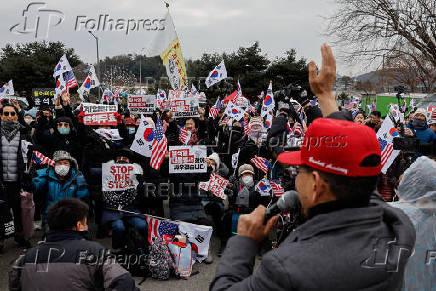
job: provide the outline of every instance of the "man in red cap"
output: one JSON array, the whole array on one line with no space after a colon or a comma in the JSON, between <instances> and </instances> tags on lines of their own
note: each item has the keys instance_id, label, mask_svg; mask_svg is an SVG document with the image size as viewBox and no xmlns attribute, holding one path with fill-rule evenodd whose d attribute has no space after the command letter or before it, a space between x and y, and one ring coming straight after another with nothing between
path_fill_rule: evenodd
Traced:
<instances>
[{"instance_id":1,"label":"man in red cap","mask_svg":"<svg viewBox=\"0 0 436 291\"><path fill-rule=\"evenodd\" d=\"M259 206L250 214L240 216L238 226L238 235L230 239L218 266L216 275L210 286L212 290L400 290L402 286L405 266L414 246L415 240L415 232L409 219L404 213L387 205L379 195L375 193L377 176L381 170L380 145L373 130L367 126L347 121L347 115L338 112L332 90L336 74L334 57L329 46L325 44L321 47L323 62L319 75L313 61L309 65L309 80L312 92L316 94L324 116L329 118L317 118L308 128L301 151L281 153L277 159L283 164L299 166L296 187L306 221L299 226L275 249L264 255L258 269L253 273L255 257L258 245L267 235L277 219L272 217L264 226L265 207Z\"/></svg>"}]
</instances>

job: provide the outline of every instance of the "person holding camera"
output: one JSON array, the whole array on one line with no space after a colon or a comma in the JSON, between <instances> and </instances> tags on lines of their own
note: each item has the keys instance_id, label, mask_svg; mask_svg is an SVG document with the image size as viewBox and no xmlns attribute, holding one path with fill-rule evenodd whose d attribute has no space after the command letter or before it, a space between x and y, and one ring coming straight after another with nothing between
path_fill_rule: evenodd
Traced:
<instances>
[{"instance_id":1,"label":"person holding camera","mask_svg":"<svg viewBox=\"0 0 436 291\"><path fill-rule=\"evenodd\" d=\"M415 232L411 221L402 211L392 208L375 193L377 175L381 172L380 146L374 131L369 127L344 120L346 116L339 112L332 91L336 75L336 66L334 57L329 46L325 43L321 49L323 57L323 64L319 75L314 62L309 63L309 79L312 91L316 94L324 116L330 118L318 118L308 128L301 151L281 153L278 158L279 162L299 166L296 185L305 221L300 225L283 241L279 247L265 254L259 267L253 272L254 260L258 246L266 237L278 218L273 216L265 223L266 208L260 205L250 214L240 216L238 226L237 235L230 239L209 290L401 290L405 266L415 244Z\"/></svg>"},{"instance_id":2,"label":"person holding camera","mask_svg":"<svg viewBox=\"0 0 436 291\"><path fill-rule=\"evenodd\" d=\"M421 143L428 143L436 140L436 133L430 129L427 125L426 112L424 109L418 109L415 113L414 117L411 119L407 126L407 128L409 128L413 134L415 136L419 139Z\"/></svg>"}]
</instances>

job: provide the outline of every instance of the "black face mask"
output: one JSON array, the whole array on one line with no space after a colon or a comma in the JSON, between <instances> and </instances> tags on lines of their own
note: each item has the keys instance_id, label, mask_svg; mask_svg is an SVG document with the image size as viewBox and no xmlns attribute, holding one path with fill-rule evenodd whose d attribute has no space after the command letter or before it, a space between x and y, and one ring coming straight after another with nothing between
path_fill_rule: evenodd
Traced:
<instances>
[{"instance_id":1,"label":"black face mask","mask_svg":"<svg viewBox=\"0 0 436 291\"><path fill-rule=\"evenodd\" d=\"M426 127L426 121L424 120L414 118L413 120L412 118L412 124L415 130L416 129L425 129Z\"/></svg>"}]
</instances>

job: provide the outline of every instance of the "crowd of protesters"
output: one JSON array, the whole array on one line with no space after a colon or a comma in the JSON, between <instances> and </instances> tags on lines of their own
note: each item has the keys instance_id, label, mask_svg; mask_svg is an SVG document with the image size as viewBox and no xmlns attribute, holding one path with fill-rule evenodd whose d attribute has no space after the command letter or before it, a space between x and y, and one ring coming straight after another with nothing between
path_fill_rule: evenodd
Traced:
<instances>
[{"instance_id":1,"label":"crowd of protesters","mask_svg":"<svg viewBox=\"0 0 436 291\"><path fill-rule=\"evenodd\" d=\"M252 109L246 111L242 120L233 120L225 114L225 102L215 117L210 117L209 112L212 104L201 104L198 118L174 119L173 112L157 110L146 119L154 126L159 116L169 146L183 145L179 138L182 127L191 133L187 145L208 145L207 172L199 174L169 174L168 156L157 171L150 166L150 159L130 150L141 117L130 113L126 105L118 104L117 126L84 126L80 104L72 104L68 95L64 94L58 98L54 107L44 106L32 110L32 101L26 109L14 100L2 103L0 131L1 152L0 179L2 192L0 242L0 247L3 252L6 229L4 224L13 216L15 231L14 239L20 246L31 247L29 234L25 232L21 201L26 193L32 193L35 204L34 222L41 230L48 242L54 238L53 231L61 229L54 220L63 220L61 200L81 213L66 228L80 230L83 224L94 222L97 226L97 238L112 236L112 247L116 252L126 247L126 229L131 225L143 236L145 245L148 228L143 214L165 217L164 200L169 199L169 218L201 225L213 225L215 236L219 237L221 244L218 255L222 254L230 237L236 233L235 221L239 215L250 213L260 205L267 206L276 201L278 197L262 195L255 187L264 177L281 185L285 192L296 189L295 175L277 159L282 152L302 146L307 129L318 119L330 115L341 114L355 123L367 125L377 133L383 121L380 111L372 111L368 117L360 107L353 111L325 112L301 90L278 92L275 96L276 105L271 125L261 116L262 100L252 100ZM427 163L426 167L434 170L434 162L430 159L423 161L420 153L400 153L386 174L377 174L377 189L385 201L391 202L403 199L415 204L424 193L415 193L405 185L413 174L413 163ZM136 164L139 186L122 194L122 198L116 195L104 195L102 189L102 164L107 162ZM423 144L436 141L436 114L429 115L419 108L406 117L404 135L417 137ZM210 194L193 195L185 185L192 182L197 188L200 181L208 181L213 172L228 180L223 199ZM169 182L174 184L178 195L171 196L145 195L145 182L156 185ZM117 128L121 139L113 139L95 132L99 128ZM266 174L250 161L257 156L266 159L270 165ZM32 158L35 151L52 160L54 164L35 163ZM436 189L434 183L417 183L429 186L423 190L433 194ZM124 273L121 269L106 271L121 277ZM84 203L69 202L64 198L77 198ZM300 106L293 106L289 99L297 101ZM238 153L238 161L232 161L232 156ZM214 255L210 254L206 262L211 262ZM430 194L426 200L435 199ZM119 213L118 208L128 211ZM132 282L124 281L125 287ZM91 245L83 247L96 248ZM88 220L83 222L87 214Z\"/></svg>"}]
</instances>

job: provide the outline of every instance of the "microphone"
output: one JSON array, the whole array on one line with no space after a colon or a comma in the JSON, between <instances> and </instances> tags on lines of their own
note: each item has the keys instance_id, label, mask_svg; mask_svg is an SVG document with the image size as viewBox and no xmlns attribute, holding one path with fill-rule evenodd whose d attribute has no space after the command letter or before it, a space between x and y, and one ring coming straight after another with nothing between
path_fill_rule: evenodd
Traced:
<instances>
[{"instance_id":1,"label":"microphone","mask_svg":"<svg viewBox=\"0 0 436 291\"><path fill-rule=\"evenodd\" d=\"M265 215L264 224L272 217L282 212L286 212L289 211L294 210L300 207L300 202L299 197L297 192L292 190L293 191L288 191L283 194L276 203L273 204L267 208Z\"/></svg>"}]
</instances>

